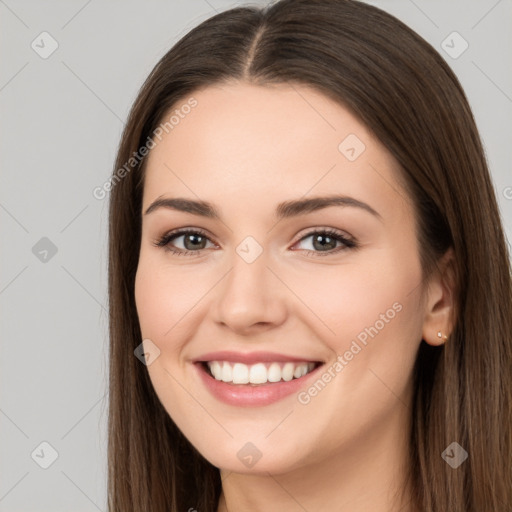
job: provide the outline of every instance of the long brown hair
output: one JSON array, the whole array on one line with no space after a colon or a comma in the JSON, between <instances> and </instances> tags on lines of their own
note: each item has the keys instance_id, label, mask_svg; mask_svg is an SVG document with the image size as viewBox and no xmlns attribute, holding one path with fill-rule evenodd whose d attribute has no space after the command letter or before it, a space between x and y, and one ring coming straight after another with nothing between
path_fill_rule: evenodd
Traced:
<instances>
[{"instance_id":1,"label":"long brown hair","mask_svg":"<svg viewBox=\"0 0 512 512\"><path fill-rule=\"evenodd\" d=\"M108 447L108 496L110 512L187 510L216 511L221 485L219 470L206 461L179 431L159 401L149 379L146 367L134 356L134 349L142 342L134 298L134 284L140 246L144 158L125 166L147 141L169 110L199 89L215 83L241 80L264 86L273 82L310 85L346 107L371 129L399 163L416 214L421 260L425 277L450 246L455 254L456 316L449 342L440 347L430 347L422 340L416 363L410 441L410 474L415 504L420 510L436 512L502 512L512 510L512 387L512 293L510 263L500 216L481 142L468 102L459 81L440 55L423 39L396 18L375 7L352 0L282 0L264 8L240 7L217 14L190 31L158 62L139 92L122 137L111 182L109 240L110 368ZM440 455L455 440L470 454L467 460L454 470Z\"/></svg>"}]
</instances>

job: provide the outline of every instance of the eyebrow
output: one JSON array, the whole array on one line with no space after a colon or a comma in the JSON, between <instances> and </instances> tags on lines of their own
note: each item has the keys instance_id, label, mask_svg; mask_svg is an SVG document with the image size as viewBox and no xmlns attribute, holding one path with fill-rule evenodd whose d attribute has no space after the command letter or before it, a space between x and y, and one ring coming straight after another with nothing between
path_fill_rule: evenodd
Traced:
<instances>
[{"instance_id":1,"label":"eyebrow","mask_svg":"<svg viewBox=\"0 0 512 512\"><path fill-rule=\"evenodd\" d=\"M382 216L377 211L367 204L350 196L330 195L331 196L317 197L286 201L278 204L275 213L278 219L288 218L317 211L331 206L354 207L359 208L382 220ZM222 219L219 212L213 204L202 200L195 200L183 198L158 198L146 209L145 216L156 210L162 208L170 209L218 220Z\"/></svg>"}]
</instances>

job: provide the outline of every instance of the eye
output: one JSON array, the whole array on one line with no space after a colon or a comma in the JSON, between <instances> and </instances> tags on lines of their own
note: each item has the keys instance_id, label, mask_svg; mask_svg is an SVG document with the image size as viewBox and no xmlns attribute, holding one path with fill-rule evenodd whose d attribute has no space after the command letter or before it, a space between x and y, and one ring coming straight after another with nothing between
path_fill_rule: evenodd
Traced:
<instances>
[{"instance_id":1,"label":"eye","mask_svg":"<svg viewBox=\"0 0 512 512\"><path fill-rule=\"evenodd\" d=\"M215 246L211 241L205 232L199 229L182 229L165 234L153 244L156 246L164 248L174 254L186 256L196 256L200 255L201 251L207 248L206 245L210 243ZM334 229L317 229L302 237L297 244L309 238L313 238L310 244L311 249L304 249L307 255L318 256L322 256L336 253L340 251L352 248L357 248L357 243L353 239ZM182 237L183 248L177 247L173 244Z\"/></svg>"},{"instance_id":2,"label":"eye","mask_svg":"<svg viewBox=\"0 0 512 512\"><path fill-rule=\"evenodd\" d=\"M357 248L357 243L353 239L334 229L324 229L313 231L302 237L298 243L311 238L311 242L307 245L313 249L306 248L306 254L314 256L323 256L336 253L340 251L353 248Z\"/></svg>"},{"instance_id":3,"label":"eye","mask_svg":"<svg viewBox=\"0 0 512 512\"><path fill-rule=\"evenodd\" d=\"M207 242L211 242L204 231L197 229L180 229L182 230L171 232L166 234L154 243L155 246L164 248L174 254L189 256L198 255L200 251L206 248L205 246ZM183 249L174 247L171 243L181 238L183 238L182 244L185 245Z\"/></svg>"}]
</instances>

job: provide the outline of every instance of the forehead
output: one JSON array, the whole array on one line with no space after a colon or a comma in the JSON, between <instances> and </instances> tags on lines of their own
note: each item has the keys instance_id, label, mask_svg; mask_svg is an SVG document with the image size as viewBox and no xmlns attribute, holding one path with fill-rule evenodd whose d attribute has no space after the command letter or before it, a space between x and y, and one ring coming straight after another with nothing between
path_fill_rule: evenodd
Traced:
<instances>
[{"instance_id":1,"label":"forehead","mask_svg":"<svg viewBox=\"0 0 512 512\"><path fill-rule=\"evenodd\" d=\"M237 203L243 208L274 204L284 199L297 198L309 193L313 195L338 192L358 196L381 203L387 198L395 201L405 194L398 185L398 166L387 150L356 117L340 104L310 87L287 84L263 86L238 83L211 86L195 92L179 101L163 119L164 123L174 116L159 140L155 138L156 145L150 152L147 164L144 191L144 206L159 196L195 196L220 202ZM195 100L194 108L184 108L191 98Z\"/></svg>"}]
</instances>

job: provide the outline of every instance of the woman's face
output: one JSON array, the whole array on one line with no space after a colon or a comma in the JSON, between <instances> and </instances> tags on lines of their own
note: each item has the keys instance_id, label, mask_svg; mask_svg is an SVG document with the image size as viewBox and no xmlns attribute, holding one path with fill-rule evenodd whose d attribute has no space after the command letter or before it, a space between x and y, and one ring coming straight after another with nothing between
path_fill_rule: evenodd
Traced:
<instances>
[{"instance_id":1,"label":"woman's face","mask_svg":"<svg viewBox=\"0 0 512 512\"><path fill-rule=\"evenodd\" d=\"M305 86L280 85L269 87L232 84L205 88L193 94L197 104L192 108L180 108L189 98L172 108L180 113L149 154L143 195L141 252L136 279L135 297L145 350L157 357L147 366L154 389L166 410L190 442L215 466L236 472L281 473L324 461L329 457L356 453L355 447L371 447L403 439L411 388L412 368L425 325L422 275L412 206L399 181L398 166L389 153L351 113L325 96Z\"/></svg>"}]
</instances>

